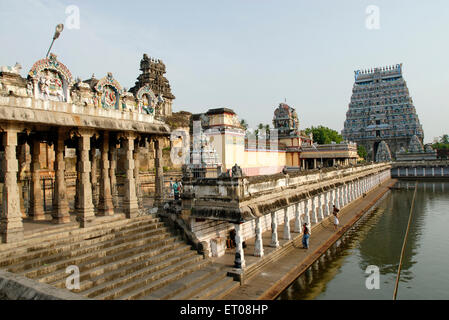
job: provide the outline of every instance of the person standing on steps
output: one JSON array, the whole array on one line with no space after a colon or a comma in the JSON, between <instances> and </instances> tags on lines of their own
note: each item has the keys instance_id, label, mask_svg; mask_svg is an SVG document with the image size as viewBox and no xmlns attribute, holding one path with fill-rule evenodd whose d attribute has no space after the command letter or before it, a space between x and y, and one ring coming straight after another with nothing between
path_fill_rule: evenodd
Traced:
<instances>
[{"instance_id":1,"label":"person standing on steps","mask_svg":"<svg viewBox=\"0 0 449 320\"><path fill-rule=\"evenodd\" d=\"M334 222L334 226L335 230L337 230L339 226L339 221L338 217L339 209L338 210L334 204L333 206L333 210Z\"/></svg>"},{"instance_id":2,"label":"person standing on steps","mask_svg":"<svg viewBox=\"0 0 449 320\"><path fill-rule=\"evenodd\" d=\"M308 249L309 247L310 229L307 223L304 223L303 228L303 240L302 238L303 249Z\"/></svg>"},{"instance_id":3,"label":"person standing on steps","mask_svg":"<svg viewBox=\"0 0 449 320\"><path fill-rule=\"evenodd\" d=\"M174 195L175 200L179 200L179 196L180 190L178 183L179 182L175 182L173 185L173 189Z\"/></svg>"}]
</instances>

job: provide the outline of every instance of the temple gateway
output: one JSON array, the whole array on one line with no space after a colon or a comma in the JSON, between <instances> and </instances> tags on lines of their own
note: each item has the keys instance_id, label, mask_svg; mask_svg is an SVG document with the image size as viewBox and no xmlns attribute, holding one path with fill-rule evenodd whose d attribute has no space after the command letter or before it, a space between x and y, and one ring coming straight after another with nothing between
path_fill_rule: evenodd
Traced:
<instances>
[{"instance_id":1,"label":"temple gateway","mask_svg":"<svg viewBox=\"0 0 449 320\"><path fill-rule=\"evenodd\" d=\"M404 79L402 72L402 64L362 71L355 71L355 82L347 116L342 133L345 140L352 141L365 147L371 160L387 160L396 157L397 153L408 148L414 135L422 144L424 137L424 133Z\"/></svg>"}]
</instances>

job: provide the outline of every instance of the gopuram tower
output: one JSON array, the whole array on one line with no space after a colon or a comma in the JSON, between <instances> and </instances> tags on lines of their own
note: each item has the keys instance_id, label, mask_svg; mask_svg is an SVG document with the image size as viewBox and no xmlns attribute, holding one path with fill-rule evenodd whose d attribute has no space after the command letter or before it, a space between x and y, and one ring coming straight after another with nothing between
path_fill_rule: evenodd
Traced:
<instances>
[{"instance_id":1,"label":"gopuram tower","mask_svg":"<svg viewBox=\"0 0 449 320\"><path fill-rule=\"evenodd\" d=\"M389 148L393 158L402 148L407 149L412 138L415 134L422 143L424 138L424 133L404 79L402 72L402 64L378 68L363 71L359 70L355 71L355 82L347 116L342 133L344 139L362 145L367 149L369 160L375 160L379 146L383 140Z\"/></svg>"},{"instance_id":2,"label":"gopuram tower","mask_svg":"<svg viewBox=\"0 0 449 320\"><path fill-rule=\"evenodd\" d=\"M166 72L166 66L161 60L148 57L148 55L144 54L140 64L141 73L138 77L134 87L128 90L142 100L142 104L140 108L148 113L153 113L157 116L161 117L170 116L172 113L172 104L175 97L172 93L169 82L165 76Z\"/></svg>"}]
</instances>

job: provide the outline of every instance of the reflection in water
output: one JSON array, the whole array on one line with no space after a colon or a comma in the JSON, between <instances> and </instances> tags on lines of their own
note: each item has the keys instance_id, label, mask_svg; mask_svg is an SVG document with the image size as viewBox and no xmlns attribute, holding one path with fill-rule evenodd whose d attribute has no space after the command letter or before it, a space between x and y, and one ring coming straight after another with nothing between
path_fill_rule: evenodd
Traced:
<instances>
[{"instance_id":1,"label":"reflection in water","mask_svg":"<svg viewBox=\"0 0 449 320\"><path fill-rule=\"evenodd\" d=\"M280 299L392 299L399 259L408 220L415 182L399 182L394 190L379 203L376 209L364 216L340 241L327 251L325 255L281 294ZM449 241L446 228L449 224L449 215L446 211L449 204L449 183L437 182L419 182L412 222L403 263L398 294L398 299L449 299L449 278L445 275L449 267L449 258L446 254ZM380 268L381 290L368 290L365 286L367 275L364 270L372 264Z\"/></svg>"}]
</instances>

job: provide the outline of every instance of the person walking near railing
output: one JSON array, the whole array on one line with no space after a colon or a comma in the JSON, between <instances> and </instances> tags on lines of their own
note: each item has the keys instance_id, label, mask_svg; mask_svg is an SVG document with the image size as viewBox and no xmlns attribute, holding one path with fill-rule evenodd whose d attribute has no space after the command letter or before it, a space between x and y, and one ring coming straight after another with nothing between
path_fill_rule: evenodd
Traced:
<instances>
[{"instance_id":1,"label":"person walking near railing","mask_svg":"<svg viewBox=\"0 0 449 320\"><path fill-rule=\"evenodd\" d=\"M307 223L304 223L303 228L303 240L302 238L303 249L307 249L309 248L310 230L310 229Z\"/></svg>"},{"instance_id":2,"label":"person walking near railing","mask_svg":"<svg viewBox=\"0 0 449 320\"><path fill-rule=\"evenodd\" d=\"M334 226L335 230L337 230L339 226L339 221L338 217L339 209L338 210L334 204L333 206L333 210L334 222Z\"/></svg>"}]
</instances>

